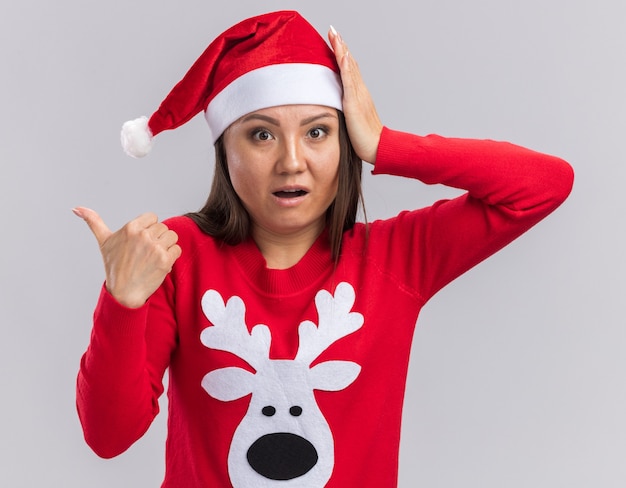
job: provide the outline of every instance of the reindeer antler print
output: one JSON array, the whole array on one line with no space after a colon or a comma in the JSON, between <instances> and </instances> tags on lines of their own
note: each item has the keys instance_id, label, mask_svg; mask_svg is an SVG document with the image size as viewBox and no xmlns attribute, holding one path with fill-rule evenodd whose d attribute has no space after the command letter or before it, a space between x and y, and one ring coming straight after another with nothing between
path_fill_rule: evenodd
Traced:
<instances>
[{"instance_id":1,"label":"reindeer antler print","mask_svg":"<svg viewBox=\"0 0 626 488\"><path fill-rule=\"evenodd\" d=\"M310 321L305 321L300 324L299 331L299 338L300 344L296 360L301 360L309 365L326 349L336 341L358 330L363 324L363 315L357 312L351 312L355 299L355 291L349 283L343 282L336 287L334 296L324 290L320 290L315 297L315 302L318 313L319 326Z\"/></svg>"},{"instance_id":2,"label":"reindeer antler print","mask_svg":"<svg viewBox=\"0 0 626 488\"><path fill-rule=\"evenodd\" d=\"M200 337L203 344L210 348L231 352L247 362L251 366L257 370L268 360L271 340L270 329L265 325L259 324L254 326L249 333L245 321L245 305L239 296L232 296L225 305L221 296L216 290L209 290L203 295L201 303L204 314L214 325L203 330Z\"/></svg>"}]
</instances>

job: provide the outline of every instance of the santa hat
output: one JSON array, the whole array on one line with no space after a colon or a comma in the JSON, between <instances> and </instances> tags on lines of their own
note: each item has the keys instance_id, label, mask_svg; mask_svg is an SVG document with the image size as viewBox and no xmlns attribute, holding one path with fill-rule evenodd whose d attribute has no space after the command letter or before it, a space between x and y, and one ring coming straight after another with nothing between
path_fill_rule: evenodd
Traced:
<instances>
[{"instance_id":1,"label":"santa hat","mask_svg":"<svg viewBox=\"0 0 626 488\"><path fill-rule=\"evenodd\" d=\"M246 19L225 31L213 41L163 101L158 109L150 118L143 117L124 123L122 130L122 145L126 153L134 157L143 157L151 151L153 137L165 130L174 129L184 124L203 110L210 129L211 144L215 142L227 127L245 114L268 107L293 104L316 104L342 109L342 90L338 67L332 50L311 24L295 11L278 11Z\"/></svg>"}]
</instances>

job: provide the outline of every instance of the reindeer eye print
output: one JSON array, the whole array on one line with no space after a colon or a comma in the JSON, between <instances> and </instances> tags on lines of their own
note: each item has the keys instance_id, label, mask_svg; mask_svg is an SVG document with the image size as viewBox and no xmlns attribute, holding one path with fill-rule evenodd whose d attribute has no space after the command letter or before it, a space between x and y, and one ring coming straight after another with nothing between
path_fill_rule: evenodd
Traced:
<instances>
[{"instance_id":1,"label":"reindeer eye print","mask_svg":"<svg viewBox=\"0 0 626 488\"><path fill-rule=\"evenodd\" d=\"M264 406L262 410L263 415L270 417L274 415L275 415L276 411L275 407L271 406Z\"/></svg>"},{"instance_id":2,"label":"reindeer eye print","mask_svg":"<svg viewBox=\"0 0 626 488\"><path fill-rule=\"evenodd\" d=\"M292 406L289 411L292 416L297 417L301 415L303 410L302 409L300 406Z\"/></svg>"}]
</instances>

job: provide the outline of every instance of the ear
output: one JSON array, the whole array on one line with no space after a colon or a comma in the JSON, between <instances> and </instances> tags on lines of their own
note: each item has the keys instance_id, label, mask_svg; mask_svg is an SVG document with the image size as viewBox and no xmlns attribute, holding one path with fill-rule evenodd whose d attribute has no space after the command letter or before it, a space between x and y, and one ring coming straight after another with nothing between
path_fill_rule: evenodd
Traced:
<instances>
[{"instance_id":1,"label":"ear","mask_svg":"<svg viewBox=\"0 0 626 488\"><path fill-rule=\"evenodd\" d=\"M310 371L310 375L313 389L327 391L338 391L343 389L350 385L358 376L361 370L360 365L349 361L328 361L315 365Z\"/></svg>"},{"instance_id":2,"label":"ear","mask_svg":"<svg viewBox=\"0 0 626 488\"><path fill-rule=\"evenodd\" d=\"M201 382L202 386L211 397L222 401L230 401L238 399L252 393L255 380L255 374L238 367L229 367L212 371L206 374Z\"/></svg>"}]
</instances>

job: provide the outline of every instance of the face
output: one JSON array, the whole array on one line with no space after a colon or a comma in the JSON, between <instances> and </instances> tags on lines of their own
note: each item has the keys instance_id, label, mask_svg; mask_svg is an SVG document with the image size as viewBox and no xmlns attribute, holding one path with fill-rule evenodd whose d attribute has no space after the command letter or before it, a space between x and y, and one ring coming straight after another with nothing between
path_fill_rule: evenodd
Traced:
<instances>
[{"instance_id":1,"label":"face","mask_svg":"<svg viewBox=\"0 0 626 488\"><path fill-rule=\"evenodd\" d=\"M339 120L335 109L313 105L288 105L264 109L245 115L229 127L224 134L224 143L230 177L234 188L251 217L253 236L260 232L277 236L320 233L325 225L325 213L337 194L339 158Z\"/></svg>"}]
</instances>

